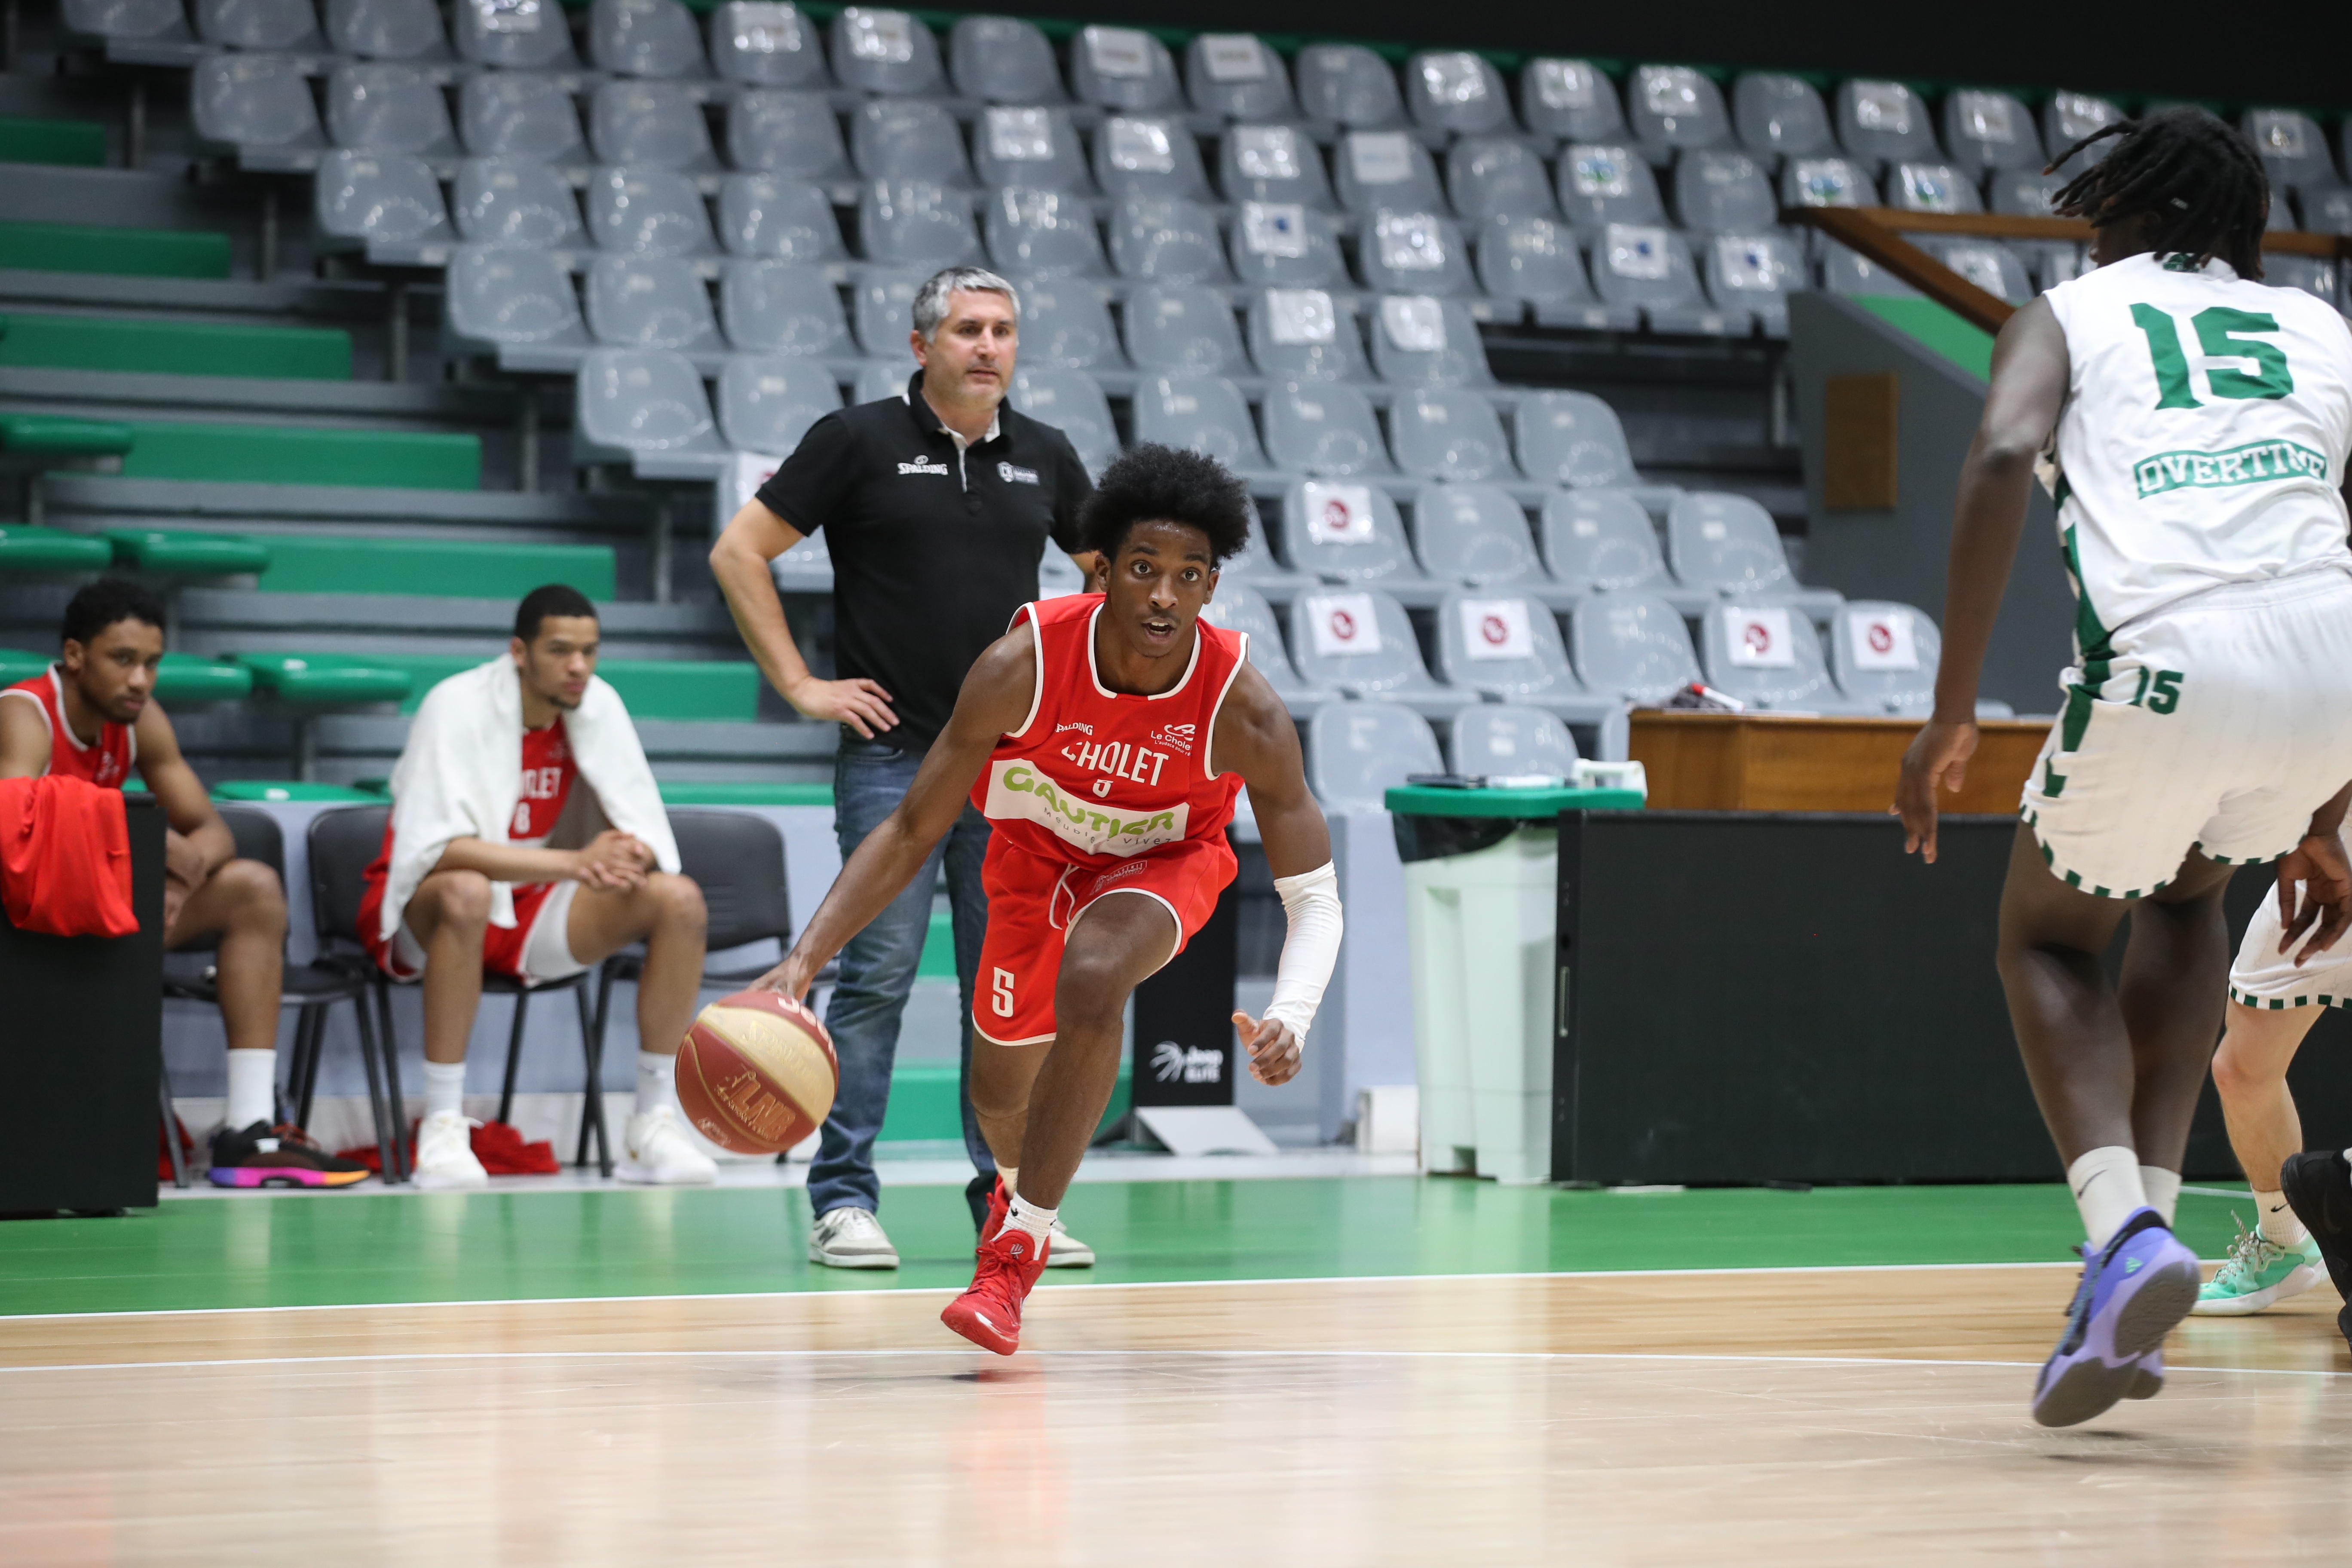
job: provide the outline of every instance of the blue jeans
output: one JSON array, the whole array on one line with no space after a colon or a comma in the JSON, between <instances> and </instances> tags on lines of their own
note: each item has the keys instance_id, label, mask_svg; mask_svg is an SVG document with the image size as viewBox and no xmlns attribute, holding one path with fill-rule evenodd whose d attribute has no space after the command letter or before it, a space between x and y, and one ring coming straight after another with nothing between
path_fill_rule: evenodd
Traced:
<instances>
[{"instance_id":1,"label":"blue jeans","mask_svg":"<svg viewBox=\"0 0 2352 1568\"><path fill-rule=\"evenodd\" d=\"M972 1003L988 910L981 876L991 829L986 819L968 805L904 890L842 950L825 1018L840 1062L840 1084L808 1177L808 1194L817 1216L842 1206L877 1209L879 1183L873 1163L873 1146L885 1118L903 1012L919 968L940 873L946 870L960 994L961 1115L965 1145L982 1175L992 1178L995 1163L980 1132L969 1097ZM898 806L915 776L920 759L844 731L835 772L836 837L844 860Z\"/></svg>"}]
</instances>

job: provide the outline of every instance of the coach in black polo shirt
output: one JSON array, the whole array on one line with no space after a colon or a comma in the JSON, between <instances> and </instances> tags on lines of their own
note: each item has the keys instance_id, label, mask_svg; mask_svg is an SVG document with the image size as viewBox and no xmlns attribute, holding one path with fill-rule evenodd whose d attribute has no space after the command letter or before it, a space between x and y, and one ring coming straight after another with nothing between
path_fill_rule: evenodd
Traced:
<instances>
[{"instance_id":1,"label":"coach in black polo shirt","mask_svg":"<svg viewBox=\"0 0 2352 1568\"><path fill-rule=\"evenodd\" d=\"M1023 605L1036 598L1044 550L1076 546L1077 513L1092 482L1066 437L1006 404L1018 349L1018 296L1004 279L978 268L949 268L928 280L914 300L911 346L919 369L903 395L826 415L722 531L710 563L745 641L771 683L804 716L842 724L835 785L837 840L844 858L898 806L927 750L946 724L967 670ZM946 872L962 1005L962 1058L968 1081L974 984L987 912L980 877L990 828L970 806L907 890L844 949L825 1018L840 1059L841 1085L809 1178L813 1261L838 1267L894 1268L898 1258L875 1216L879 1196L871 1148L884 1119L901 1016L919 965L939 872ZM837 679L810 673L791 636L770 569L774 558L822 527L834 568ZM977 1225L995 1171L965 1093L961 1098L965 1144L981 1173L971 1188ZM1090 1264L1091 1251L1057 1233L1052 1260Z\"/></svg>"}]
</instances>

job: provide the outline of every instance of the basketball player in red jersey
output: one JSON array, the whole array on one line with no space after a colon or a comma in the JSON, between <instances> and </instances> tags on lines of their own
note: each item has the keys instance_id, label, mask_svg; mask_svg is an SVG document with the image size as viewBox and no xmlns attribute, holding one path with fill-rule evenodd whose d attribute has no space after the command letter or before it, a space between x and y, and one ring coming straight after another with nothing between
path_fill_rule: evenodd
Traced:
<instances>
[{"instance_id":1,"label":"basketball player in red jersey","mask_svg":"<svg viewBox=\"0 0 2352 1568\"><path fill-rule=\"evenodd\" d=\"M969 798L993 825L983 876L991 908L981 964L971 1097L1003 1176L978 1250L974 1284L942 1313L950 1328L1001 1355L1017 1348L1021 1304L1045 1265L1056 1211L1116 1084L1126 1000L1136 985L1171 960L1207 920L1237 868L1224 834L1245 784L1290 926L1265 1018L1234 1016L1255 1078L1271 1085L1290 1080L1337 953L1342 923L1326 823L1305 782L1297 731L1279 698L1247 660L1247 637L1198 621L1223 562L1246 545L1249 512L1244 487L1210 458L1146 444L1115 461L1081 513L1081 549L1099 552L1101 592L1028 605L969 673L948 726L896 813L857 847L789 955L763 982L798 998L837 951L903 889Z\"/></svg>"}]
</instances>

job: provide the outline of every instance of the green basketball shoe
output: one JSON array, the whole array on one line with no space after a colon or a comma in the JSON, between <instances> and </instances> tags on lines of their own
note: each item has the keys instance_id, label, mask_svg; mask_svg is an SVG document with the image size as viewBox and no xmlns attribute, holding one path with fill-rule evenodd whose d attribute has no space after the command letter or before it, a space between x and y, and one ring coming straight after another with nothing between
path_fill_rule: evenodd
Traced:
<instances>
[{"instance_id":1,"label":"green basketball shoe","mask_svg":"<svg viewBox=\"0 0 2352 1568\"><path fill-rule=\"evenodd\" d=\"M2227 1258L2213 1279L2203 1286L2192 1312L2201 1315L2243 1315L2257 1312L2310 1289L2323 1275L2322 1260L2316 1243L2308 1236L2296 1247L2283 1247L2247 1228L2238 1220L2239 1234Z\"/></svg>"}]
</instances>

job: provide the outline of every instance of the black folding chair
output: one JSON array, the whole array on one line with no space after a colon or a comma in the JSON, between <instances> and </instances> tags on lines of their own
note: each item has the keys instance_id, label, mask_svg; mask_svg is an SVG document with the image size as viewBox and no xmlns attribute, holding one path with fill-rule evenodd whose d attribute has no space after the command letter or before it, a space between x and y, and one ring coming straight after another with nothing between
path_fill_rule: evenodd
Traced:
<instances>
[{"instance_id":1,"label":"black folding chair","mask_svg":"<svg viewBox=\"0 0 2352 1568\"><path fill-rule=\"evenodd\" d=\"M331 969L373 996L373 1014L364 995L357 999L359 1027L373 1097L380 1091L375 1055L381 1041L383 1111L378 1121L383 1181L392 1184L406 1179L404 1108L387 984L360 941L358 921L366 868L380 853L390 807L362 805L321 813L313 818L308 832L309 867L314 928L321 967ZM296 1068L290 1082L299 1119L308 1117L315 1092L321 1038L316 1029L307 1043L298 1037Z\"/></svg>"},{"instance_id":2,"label":"black folding chair","mask_svg":"<svg viewBox=\"0 0 2352 1568\"><path fill-rule=\"evenodd\" d=\"M335 1004L351 1001L359 1018L362 1056L369 1081L371 1110L381 1157L389 1158L397 1137L396 1106L388 1107L381 1089L379 1043L370 1023L364 978L348 966L329 962L285 965L280 1005L299 1009L288 1084L299 1087L294 1124L307 1128L312 1107L311 1096L328 1016ZM164 955L163 991L165 997L217 1004L216 936L209 936ZM235 840L236 857L266 864L283 879L285 872L282 830L273 815L255 807L227 805L218 808ZM163 1084L165 1140L171 1152L175 1184L190 1184L173 1125L168 1075ZM279 1096L276 1112L283 1120L286 1096Z\"/></svg>"}]
</instances>

